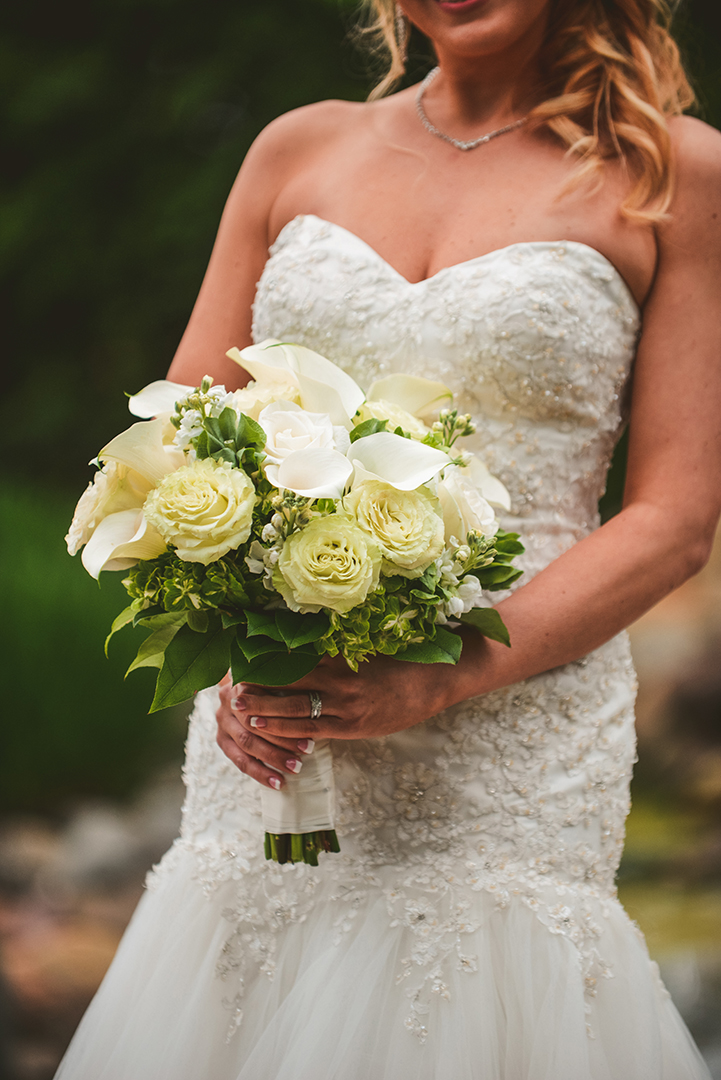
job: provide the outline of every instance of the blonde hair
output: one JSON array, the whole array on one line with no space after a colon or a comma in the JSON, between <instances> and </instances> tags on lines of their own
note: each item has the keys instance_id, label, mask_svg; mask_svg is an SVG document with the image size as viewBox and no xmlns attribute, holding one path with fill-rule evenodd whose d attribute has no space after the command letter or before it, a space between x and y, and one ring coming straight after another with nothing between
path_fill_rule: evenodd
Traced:
<instances>
[{"instance_id":1,"label":"blonde hair","mask_svg":"<svg viewBox=\"0 0 721 1080\"><path fill-rule=\"evenodd\" d=\"M552 0L550 19L541 57L547 98L530 113L532 124L549 128L580 162L572 180L574 186L587 179L601 180L604 161L614 157L626 166L631 182L620 212L633 221L648 223L664 219L673 193L673 167L667 119L684 111L695 99L670 30L671 12L666 0ZM405 73L405 63L396 34L396 0L365 0L371 16L365 32L375 37L377 46L386 58L386 72L370 96L372 100L387 94Z\"/></svg>"}]
</instances>

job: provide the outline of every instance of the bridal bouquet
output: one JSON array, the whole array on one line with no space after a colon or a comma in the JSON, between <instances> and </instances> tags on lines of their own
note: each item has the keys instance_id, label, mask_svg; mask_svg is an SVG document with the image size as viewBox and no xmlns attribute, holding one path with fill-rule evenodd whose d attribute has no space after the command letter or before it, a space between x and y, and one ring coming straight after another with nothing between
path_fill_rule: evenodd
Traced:
<instances>
[{"instance_id":1,"label":"bridal bouquet","mask_svg":"<svg viewBox=\"0 0 721 1080\"><path fill-rule=\"evenodd\" d=\"M247 388L229 393L207 376L198 388L156 381L129 399L130 412L141 419L99 451L96 475L80 499L66 540L71 555L83 548L82 562L93 578L108 570L122 571L131 603L114 621L109 638L128 623L150 630L128 671L145 666L159 669L151 712L183 701L232 672L233 682L283 687L310 673L325 655L342 655L351 669L378 652L416 663L457 663L463 643L453 629L463 623L509 645L506 629L483 592L507 588L520 574L512 559L523 550L516 534L500 532L492 507L509 508L507 491L474 455L459 449L456 441L474 430L469 417L450 407L453 396L443 384L397 373L377 381L366 396L353 380L329 360L301 346L269 341L228 355L252 376ZM339 850L333 826L331 757L328 743L320 741L300 776L289 777L283 790L262 789L267 858L316 863L319 850Z\"/></svg>"}]
</instances>

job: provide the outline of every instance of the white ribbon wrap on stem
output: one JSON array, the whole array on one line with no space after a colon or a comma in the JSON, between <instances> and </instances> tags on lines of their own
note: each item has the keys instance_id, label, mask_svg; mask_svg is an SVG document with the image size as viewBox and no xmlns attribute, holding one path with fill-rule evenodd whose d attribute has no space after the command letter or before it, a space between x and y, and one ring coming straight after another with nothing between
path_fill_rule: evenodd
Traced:
<instances>
[{"instance_id":1,"label":"white ribbon wrap on stem","mask_svg":"<svg viewBox=\"0 0 721 1080\"><path fill-rule=\"evenodd\" d=\"M303 758L303 768L300 774L284 774L285 784L281 790L276 791L264 785L261 790L261 798L263 825L266 832L277 834L301 834L334 829L334 795L333 762L329 740L317 741L313 754Z\"/></svg>"}]
</instances>

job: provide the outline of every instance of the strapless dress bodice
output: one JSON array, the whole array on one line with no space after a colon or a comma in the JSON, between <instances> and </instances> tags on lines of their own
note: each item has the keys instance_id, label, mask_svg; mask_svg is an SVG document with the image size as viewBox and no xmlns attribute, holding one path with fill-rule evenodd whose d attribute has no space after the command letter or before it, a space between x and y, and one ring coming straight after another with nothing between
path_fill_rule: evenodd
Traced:
<instances>
[{"instance_id":1,"label":"strapless dress bodice","mask_svg":"<svg viewBox=\"0 0 721 1080\"><path fill-rule=\"evenodd\" d=\"M353 232L312 215L301 215L289 222L278 236L260 281L254 308L254 339L273 337L304 344L336 361L367 391L374 380L394 372L413 373L444 382L454 391L459 409L475 416L478 431L467 443L503 481L511 495L513 515L502 523L523 532L528 552L524 562L526 579L597 525L597 505L604 488L608 463L624 419L624 399L639 327L639 311L623 277L599 251L573 241L518 243L446 268L425 280L411 284Z\"/></svg>"}]
</instances>

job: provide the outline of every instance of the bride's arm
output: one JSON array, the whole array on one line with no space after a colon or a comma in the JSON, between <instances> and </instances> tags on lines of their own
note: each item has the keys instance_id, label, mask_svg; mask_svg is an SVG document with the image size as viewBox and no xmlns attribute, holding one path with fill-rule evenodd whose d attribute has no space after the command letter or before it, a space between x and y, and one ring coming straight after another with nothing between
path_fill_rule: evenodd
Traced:
<instances>
[{"instance_id":1,"label":"bride's arm","mask_svg":"<svg viewBox=\"0 0 721 1080\"><path fill-rule=\"evenodd\" d=\"M416 724L449 704L502 687L581 657L610 639L703 566L710 552L721 503L721 135L695 121L686 119L674 124L679 165L672 219L659 230L659 259L656 279L644 313L644 327L634 373L629 455L624 507L618 515L564 554L498 606L511 635L512 649L472 634L465 634L463 655L457 667L412 665L378 658L352 675L338 662L323 664L297 686L321 690L325 714L317 724L307 719L308 695L269 698L244 691L233 719L229 706L231 690L224 693L226 752L260 780L270 775L256 758L269 745L257 737L259 733L278 736L369 737ZM275 719L280 712L294 720Z\"/></svg>"},{"instance_id":2,"label":"bride's arm","mask_svg":"<svg viewBox=\"0 0 721 1080\"><path fill-rule=\"evenodd\" d=\"M296 177L303 174L306 163L333 140L345 116L345 102L320 102L293 111L276 119L263 130L249 150L226 202L208 266L191 316L168 373L168 379L197 386L207 373L231 389L244 385L249 376L224 355L232 347L244 348L251 343L252 308L257 284L268 257L269 244L283 222L277 208L279 197L284 196L286 203Z\"/></svg>"}]
</instances>

